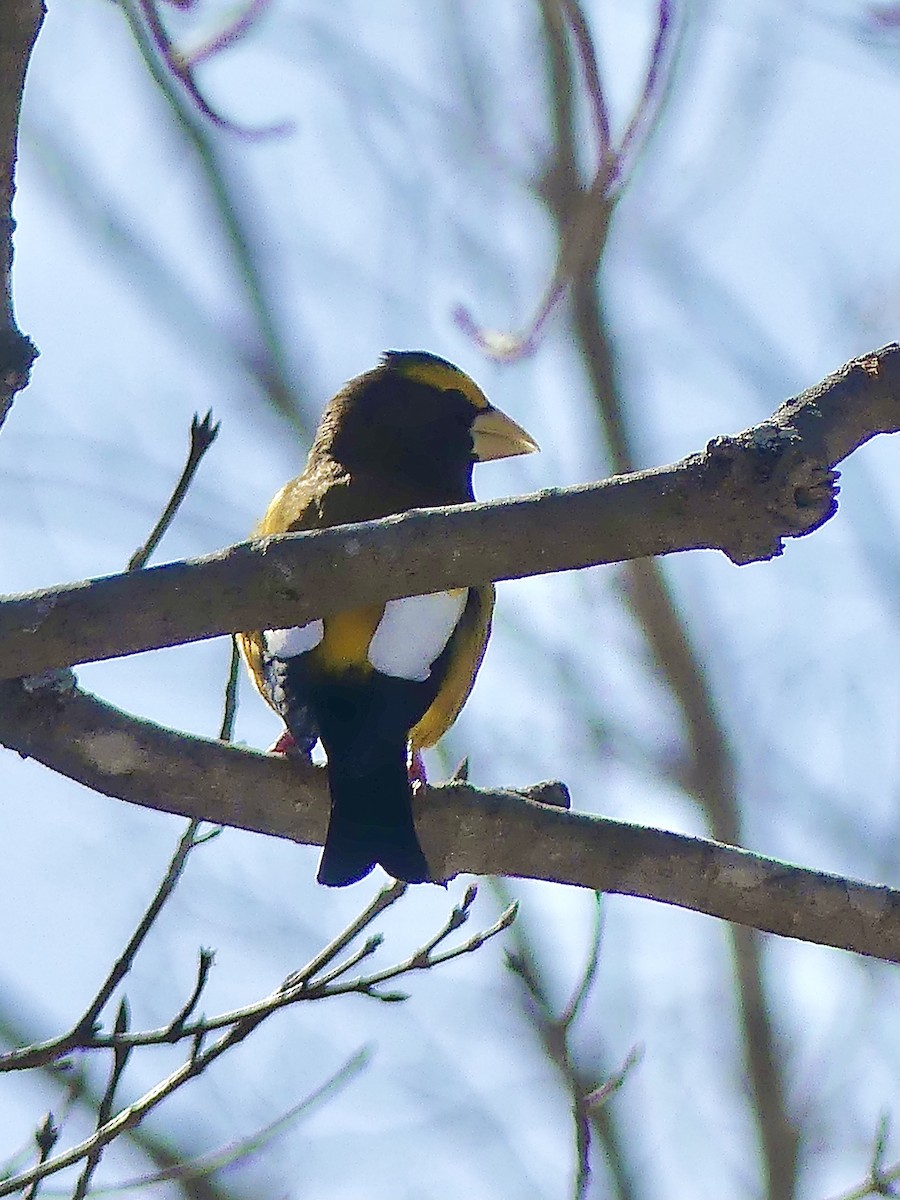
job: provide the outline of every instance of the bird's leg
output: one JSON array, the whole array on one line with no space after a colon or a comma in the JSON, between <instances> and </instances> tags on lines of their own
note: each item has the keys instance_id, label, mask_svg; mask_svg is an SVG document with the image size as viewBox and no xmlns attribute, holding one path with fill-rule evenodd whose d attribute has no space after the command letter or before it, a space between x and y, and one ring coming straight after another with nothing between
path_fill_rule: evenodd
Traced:
<instances>
[{"instance_id":1,"label":"bird's leg","mask_svg":"<svg viewBox=\"0 0 900 1200\"><path fill-rule=\"evenodd\" d=\"M413 791L427 784L427 776L424 761L421 754L418 750L413 750L411 746L408 750L408 775L411 787Z\"/></svg>"}]
</instances>

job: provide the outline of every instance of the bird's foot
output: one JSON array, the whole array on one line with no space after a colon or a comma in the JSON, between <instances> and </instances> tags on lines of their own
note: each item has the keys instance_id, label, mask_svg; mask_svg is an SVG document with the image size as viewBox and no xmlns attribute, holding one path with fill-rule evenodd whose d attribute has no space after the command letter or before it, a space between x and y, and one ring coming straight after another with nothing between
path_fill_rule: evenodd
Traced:
<instances>
[{"instance_id":1,"label":"bird's foot","mask_svg":"<svg viewBox=\"0 0 900 1200\"><path fill-rule=\"evenodd\" d=\"M287 755L294 754L298 752L297 744L293 736L286 727L272 746L268 748L267 753Z\"/></svg>"}]
</instances>

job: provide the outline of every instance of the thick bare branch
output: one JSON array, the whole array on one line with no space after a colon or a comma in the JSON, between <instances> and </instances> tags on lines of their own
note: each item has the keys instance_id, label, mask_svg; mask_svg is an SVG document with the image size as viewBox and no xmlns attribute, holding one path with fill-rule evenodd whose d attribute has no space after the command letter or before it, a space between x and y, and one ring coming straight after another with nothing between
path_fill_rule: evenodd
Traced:
<instances>
[{"instance_id":1,"label":"thick bare branch","mask_svg":"<svg viewBox=\"0 0 900 1200\"><path fill-rule=\"evenodd\" d=\"M351 606L493 580L527 576L698 548L718 548L739 564L780 554L783 538L812 532L836 511L834 466L873 435L900 429L900 345L894 344L858 359L778 409L770 420L734 436L715 438L704 451L673 465L573 488L549 490L513 500L416 511L378 521L244 543L205 558L43 591L0 603L0 678L28 675L79 662L103 659L241 630L298 623Z\"/></svg>"},{"instance_id":2,"label":"thick bare branch","mask_svg":"<svg viewBox=\"0 0 900 1200\"><path fill-rule=\"evenodd\" d=\"M719 843L566 811L563 807L533 802L519 793L481 790L457 783L424 790L415 800L416 824L428 859L439 878L467 872L537 878L647 898L684 907L766 931L900 962L900 892L786 864ZM17 682L0 683L0 741L99 792L143 806L306 843L323 843L329 802L324 771L309 764L178 733L132 717L73 687L63 691L30 691Z\"/></svg>"},{"instance_id":3,"label":"thick bare branch","mask_svg":"<svg viewBox=\"0 0 900 1200\"><path fill-rule=\"evenodd\" d=\"M11 282L13 252L12 237L15 224L11 213L15 187L14 180L17 155L18 121L26 70L45 12L42 0L3 0L0 4L0 426L2 426L17 392L25 386L37 351L32 342L19 331L14 316Z\"/></svg>"}]
</instances>

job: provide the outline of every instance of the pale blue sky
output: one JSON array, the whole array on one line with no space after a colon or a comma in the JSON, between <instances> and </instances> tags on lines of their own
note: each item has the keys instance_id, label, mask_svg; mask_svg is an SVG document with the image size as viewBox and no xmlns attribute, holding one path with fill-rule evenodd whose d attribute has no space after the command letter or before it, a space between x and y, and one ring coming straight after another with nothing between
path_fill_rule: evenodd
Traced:
<instances>
[{"instance_id":1,"label":"pale blue sky","mask_svg":"<svg viewBox=\"0 0 900 1200\"><path fill-rule=\"evenodd\" d=\"M460 301L492 327L520 327L553 268L554 229L532 186L549 147L538 8L535 4L274 1L256 31L200 74L209 101L240 123L296 122L292 136L253 143L218 135L213 141L261 262L287 376L308 429L332 391L388 348L428 348L461 364L542 443L543 454L478 469L481 498L595 479L608 470L563 306L534 358L509 367L486 362L450 317ZM182 463L191 414L212 407L223 428L157 561L205 553L242 538L306 451L289 423L273 415L244 359L261 339L240 271L218 228L198 165L150 83L116 7L98 0L52 4L28 77L18 184L15 286L19 322L42 349L32 382L0 435L0 587L8 593L120 570L152 524ZM669 114L619 208L604 268L604 290L640 463L667 462L756 421L853 355L895 338L900 305L898 44L872 26L864 3L698 0L684 6L686 25ZM567 1099L541 1054L495 942L476 956L412 981L407 1005L386 1007L356 997L281 1016L154 1118L157 1131L202 1123L206 1149L254 1130L311 1090L364 1042L376 1045L374 1064L340 1096L234 1176L248 1194L279 1196L367 1197L568 1196L572 1157ZM845 464L839 517L772 563L739 569L710 551L666 563L735 748L750 849L900 886L898 822L897 446L883 438ZM616 568L502 585L491 651L446 756L471 755L475 782L512 785L560 776L582 810L703 834L693 802L652 768L678 750L679 722L622 603ZM644 1197L757 1196L757 1166L734 1038L725 938L717 922L638 900L610 900L598 994L580 1036L585 1055L614 1068L637 1043L645 1054L618 1102ZM83 1005L155 887L182 823L97 797L7 753L0 755L0 826L10 860L1 883L3 987L45 1035ZM316 851L229 831L198 854L127 986L136 1022L164 1023L189 991L199 945L218 950L206 1011L250 1001L273 987L370 898L374 882L335 894L314 885ZM896 971L772 938L766 960L793 1102L810 1120L801 1196L822 1197L863 1177L879 1110L900 1107ZM81 683L136 714L210 736L217 731L228 648L218 641L80 669ZM593 898L551 886L519 888L563 999L575 983L588 939ZM618 1L591 11L618 127L628 111L650 38L652 4ZM387 924L400 954L442 921L461 884L414 891ZM53 1094L7 1078L0 1092L1 1153L26 1141ZM245 688L237 736L262 747L278 732L270 712ZM137 1066L134 1093L175 1064L171 1057ZM124 1178L136 1165L110 1155L104 1178ZM480 911L486 925L495 912L486 883ZM211 29L227 10L211 4L203 19Z\"/></svg>"}]
</instances>

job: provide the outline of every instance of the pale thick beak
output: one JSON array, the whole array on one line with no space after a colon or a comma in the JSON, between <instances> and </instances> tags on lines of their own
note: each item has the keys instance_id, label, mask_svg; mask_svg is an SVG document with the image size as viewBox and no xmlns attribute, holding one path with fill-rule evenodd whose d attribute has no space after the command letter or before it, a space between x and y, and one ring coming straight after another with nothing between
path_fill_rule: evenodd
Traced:
<instances>
[{"instance_id":1,"label":"pale thick beak","mask_svg":"<svg viewBox=\"0 0 900 1200\"><path fill-rule=\"evenodd\" d=\"M492 406L480 411L473 422L472 433L474 448L474 457L476 461L487 461L531 453L539 451L539 446L531 436L511 418L500 410Z\"/></svg>"}]
</instances>

